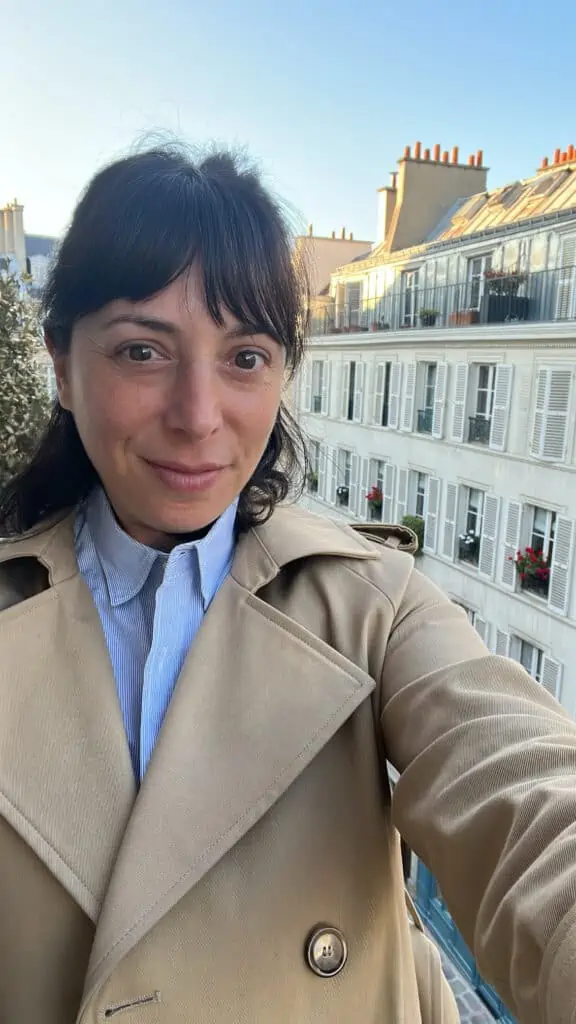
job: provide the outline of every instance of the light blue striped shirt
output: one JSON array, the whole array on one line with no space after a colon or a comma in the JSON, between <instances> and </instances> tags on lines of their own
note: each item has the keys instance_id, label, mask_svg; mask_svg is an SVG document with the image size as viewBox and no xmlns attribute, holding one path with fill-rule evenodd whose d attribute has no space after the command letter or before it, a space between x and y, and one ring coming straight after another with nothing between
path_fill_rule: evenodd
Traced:
<instances>
[{"instance_id":1,"label":"light blue striped shirt","mask_svg":"<svg viewBox=\"0 0 576 1024\"><path fill-rule=\"evenodd\" d=\"M76 514L76 554L80 571L91 592L101 620L110 655L136 778L140 781L146 770L186 655L199 629L206 610L229 572L234 552L237 502L228 508L204 538L178 545L168 554L138 543L120 528L103 490L97 489Z\"/></svg>"}]
</instances>

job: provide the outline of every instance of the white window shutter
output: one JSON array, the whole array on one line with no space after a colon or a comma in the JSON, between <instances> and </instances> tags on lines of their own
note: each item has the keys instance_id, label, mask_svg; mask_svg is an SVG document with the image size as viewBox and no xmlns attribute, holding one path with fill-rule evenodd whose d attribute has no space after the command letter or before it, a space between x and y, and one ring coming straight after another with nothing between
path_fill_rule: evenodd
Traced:
<instances>
[{"instance_id":1,"label":"white window shutter","mask_svg":"<svg viewBox=\"0 0 576 1024\"><path fill-rule=\"evenodd\" d=\"M568 369L540 369L537 378L536 399L530 450L530 454L534 457L549 461L559 462L564 460L566 453L568 414L572 384L572 371Z\"/></svg>"},{"instance_id":2,"label":"white window shutter","mask_svg":"<svg viewBox=\"0 0 576 1024\"><path fill-rule=\"evenodd\" d=\"M534 416L532 426L532 431L530 445L530 454L534 457L538 458L541 456L548 386L548 375L549 371L545 369L540 369L537 375Z\"/></svg>"},{"instance_id":3,"label":"white window shutter","mask_svg":"<svg viewBox=\"0 0 576 1024\"><path fill-rule=\"evenodd\" d=\"M388 426L393 429L398 429L400 421L401 392L402 376L402 363L393 363L391 367L390 376L389 411Z\"/></svg>"},{"instance_id":4,"label":"white window shutter","mask_svg":"<svg viewBox=\"0 0 576 1024\"><path fill-rule=\"evenodd\" d=\"M497 629L494 649L494 653L499 656L508 657L510 648L510 636L507 632Z\"/></svg>"},{"instance_id":5,"label":"white window shutter","mask_svg":"<svg viewBox=\"0 0 576 1024\"><path fill-rule=\"evenodd\" d=\"M489 647L489 625L484 619L477 615L476 614L474 622L474 627L476 631L485 644Z\"/></svg>"},{"instance_id":6,"label":"white window shutter","mask_svg":"<svg viewBox=\"0 0 576 1024\"><path fill-rule=\"evenodd\" d=\"M440 490L441 483L439 478L430 476L427 482L427 496L425 514L425 522L423 550L428 553L435 553L437 544L438 520L439 512Z\"/></svg>"},{"instance_id":7,"label":"white window shutter","mask_svg":"<svg viewBox=\"0 0 576 1024\"><path fill-rule=\"evenodd\" d=\"M572 551L574 540L574 520L565 517L557 516L552 558L548 600L550 609L563 615L568 614L569 589L572 561Z\"/></svg>"},{"instance_id":8,"label":"white window shutter","mask_svg":"<svg viewBox=\"0 0 576 1024\"><path fill-rule=\"evenodd\" d=\"M366 364L363 362L356 363L355 380L353 408L353 421L359 423L363 421L364 393Z\"/></svg>"},{"instance_id":9,"label":"white window shutter","mask_svg":"<svg viewBox=\"0 0 576 1024\"><path fill-rule=\"evenodd\" d=\"M331 378L332 365L329 359L323 362L322 382L321 393L321 414L328 417L330 413Z\"/></svg>"},{"instance_id":10,"label":"white window shutter","mask_svg":"<svg viewBox=\"0 0 576 1024\"><path fill-rule=\"evenodd\" d=\"M432 436L436 438L442 438L443 434L447 390L448 370L447 362L439 362L437 366L432 428Z\"/></svg>"},{"instance_id":11,"label":"white window shutter","mask_svg":"<svg viewBox=\"0 0 576 1024\"><path fill-rule=\"evenodd\" d=\"M353 452L351 459L350 485L349 492L349 511L356 516L358 510L359 492L359 466L360 460L358 455Z\"/></svg>"},{"instance_id":12,"label":"white window shutter","mask_svg":"<svg viewBox=\"0 0 576 1024\"><path fill-rule=\"evenodd\" d=\"M553 369L549 371L546 416L543 434L543 443L541 458L553 461L563 461L566 454L567 428L568 413L572 383L572 370Z\"/></svg>"},{"instance_id":13,"label":"white window shutter","mask_svg":"<svg viewBox=\"0 0 576 1024\"><path fill-rule=\"evenodd\" d=\"M463 442L465 437L466 423L466 411L468 391L469 364L458 364L456 368L455 393L452 419L451 436L451 440L455 442Z\"/></svg>"},{"instance_id":14,"label":"white window shutter","mask_svg":"<svg viewBox=\"0 0 576 1024\"><path fill-rule=\"evenodd\" d=\"M562 671L562 667L558 661L544 654L542 661L542 669L541 680L542 686L558 700L560 699L560 688Z\"/></svg>"},{"instance_id":15,"label":"white window shutter","mask_svg":"<svg viewBox=\"0 0 576 1024\"><path fill-rule=\"evenodd\" d=\"M407 515L408 499L408 489L409 473L407 469L401 468L398 471L398 483L396 505L396 521L401 524L403 518Z\"/></svg>"},{"instance_id":16,"label":"white window shutter","mask_svg":"<svg viewBox=\"0 0 576 1024\"><path fill-rule=\"evenodd\" d=\"M574 308L574 296L576 253L576 235L565 237L562 241L560 256L560 267L558 271L558 282L557 287L555 319L566 319L572 316Z\"/></svg>"},{"instance_id":17,"label":"white window shutter","mask_svg":"<svg viewBox=\"0 0 576 1024\"><path fill-rule=\"evenodd\" d=\"M514 591L516 583L516 570L515 561L520 542L520 537L522 514L522 506L518 501L510 500L507 504L503 547L502 551L501 584L508 589Z\"/></svg>"},{"instance_id":18,"label":"white window shutter","mask_svg":"<svg viewBox=\"0 0 576 1024\"><path fill-rule=\"evenodd\" d=\"M375 368L374 372L375 376L375 382L373 406L372 411L372 420L375 425L381 425L382 421L383 402L384 396L385 368L385 363L378 363Z\"/></svg>"},{"instance_id":19,"label":"white window shutter","mask_svg":"<svg viewBox=\"0 0 576 1024\"><path fill-rule=\"evenodd\" d=\"M396 471L395 466L391 463L386 463L384 470L384 483L383 494L382 517L383 522L392 524L394 515L394 496Z\"/></svg>"},{"instance_id":20,"label":"white window shutter","mask_svg":"<svg viewBox=\"0 0 576 1024\"><path fill-rule=\"evenodd\" d=\"M459 488L457 484L453 483L447 483L446 494L445 512L443 526L442 553L443 557L454 560L455 553L456 525L458 512Z\"/></svg>"},{"instance_id":21,"label":"white window shutter","mask_svg":"<svg viewBox=\"0 0 576 1024\"><path fill-rule=\"evenodd\" d=\"M325 444L321 444L319 452L318 471L318 489L317 494L319 498L326 499L327 495L327 452Z\"/></svg>"},{"instance_id":22,"label":"white window shutter","mask_svg":"<svg viewBox=\"0 0 576 1024\"><path fill-rule=\"evenodd\" d=\"M371 461L368 457L361 460L361 488L358 501L358 516L365 521L368 517L368 504L366 499L370 486L370 465Z\"/></svg>"},{"instance_id":23,"label":"white window shutter","mask_svg":"<svg viewBox=\"0 0 576 1024\"><path fill-rule=\"evenodd\" d=\"M312 363L308 360L304 368L302 384L302 408L304 412L310 412L312 407Z\"/></svg>"},{"instance_id":24,"label":"white window shutter","mask_svg":"<svg viewBox=\"0 0 576 1024\"><path fill-rule=\"evenodd\" d=\"M412 363L406 366L404 398L402 416L402 431L413 431L414 421L415 389L416 385L416 363Z\"/></svg>"},{"instance_id":25,"label":"white window shutter","mask_svg":"<svg viewBox=\"0 0 576 1024\"><path fill-rule=\"evenodd\" d=\"M506 364L500 364L496 367L493 411L490 432L489 446L492 450L501 451L505 450L512 392L513 366Z\"/></svg>"},{"instance_id":26,"label":"white window shutter","mask_svg":"<svg viewBox=\"0 0 576 1024\"><path fill-rule=\"evenodd\" d=\"M340 416L343 420L348 418L349 395L350 379L350 363L348 362L342 364L340 372Z\"/></svg>"},{"instance_id":27,"label":"white window shutter","mask_svg":"<svg viewBox=\"0 0 576 1024\"><path fill-rule=\"evenodd\" d=\"M499 523L500 505L500 498L492 494L485 494L484 501L484 509L479 554L479 575L489 579L493 578L495 569L497 549L497 539Z\"/></svg>"},{"instance_id":28,"label":"white window shutter","mask_svg":"<svg viewBox=\"0 0 576 1024\"><path fill-rule=\"evenodd\" d=\"M335 504L336 498L336 491L338 484L338 450L328 445L327 450L327 488L326 499L330 504Z\"/></svg>"}]
</instances>

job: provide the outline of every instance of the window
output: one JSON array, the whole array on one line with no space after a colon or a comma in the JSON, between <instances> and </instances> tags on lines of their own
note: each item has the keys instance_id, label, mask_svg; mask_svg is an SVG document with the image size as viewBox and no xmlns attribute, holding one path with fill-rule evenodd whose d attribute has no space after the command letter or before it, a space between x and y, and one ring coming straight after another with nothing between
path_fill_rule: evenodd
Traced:
<instances>
[{"instance_id":1,"label":"window","mask_svg":"<svg viewBox=\"0 0 576 1024\"><path fill-rule=\"evenodd\" d=\"M380 420L380 424L385 427L389 426L390 412L390 387L392 364L391 362L385 362L383 372L383 390L382 407Z\"/></svg>"},{"instance_id":2,"label":"window","mask_svg":"<svg viewBox=\"0 0 576 1024\"><path fill-rule=\"evenodd\" d=\"M372 500L368 500L368 510L369 518L373 521L382 521L383 513L383 504L385 484L385 461L377 459L371 459L369 469L369 486L368 495L373 495Z\"/></svg>"},{"instance_id":3,"label":"window","mask_svg":"<svg viewBox=\"0 0 576 1024\"><path fill-rule=\"evenodd\" d=\"M308 452L309 460L309 464L306 482L308 491L313 494L318 493L319 477L320 453L320 442L312 440L309 444Z\"/></svg>"},{"instance_id":4,"label":"window","mask_svg":"<svg viewBox=\"0 0 576 1024\"><path fill-rule=\"evenodd\" d=\"M523 590L544 598L548 598L556 525L556 513L537 506L527 506L529 543L522 554L522 562L523 570L520 574L520 585Z\"/></svg>"},{"instance_id":5,"label":"window","mask_svg":"<svg viewBox=\"0 0 576 1024\"><path fill-rule=\"evenodd\" d=\"M354 400L356 381L356 364L353 360L349 365L348 385L346 397L346 414L345 418L351 421L354 419Z\"/></svg>"},{"instance_id":6,"label":"window","mask_svg":"<svg viewBox=\"0 0 576 1024\"><path fill-rule=\"evenodd\" d=\"M479 562L480 548L480 541L482 530L484 503L484 493L480 490L473 488L464 488L464 496L462 518L462 530L459 536L458 553L459 560L477 567Z\"/></svg>"},{"instance_id":7,"label":"window","mask_svg":"<svg viewBox=\"0 0 576 1024\"><path fill-rule=\"evenodd\" d=\"M514 638L512 652L513 656L537 682L542 682L542 666L544 654L541 649L522 639Z\"/></svg>"},{"instance_id":8,"label":"window","mask_svg":"<svg viewBox=\"0 0 576 1024\"><path fill-rule=\"evenodd\" d=\"M422 407L418 411L417 431L421 433L432 434L434 414L434 406L436 393L437 373L437 363L428 363L424 365L422 396Z\"/></svg>"},{"instance_id":9,"label":"window","mask_svg":"<svg viewBox=\"0 0 576 1024\"><path fill-rule=\"evenodd\" d=\"M485 280L485 272L491 268L492 262L492 254L484 254L484 255L472 258L468 260L468 305L470 309L479 309L484 292Z\"/></svg>"},{"instance_id":10,"label":"window","mask_svg":"<svg viewBox=\"0 0 576 1024\"><path fill-rule=\"evenodd\" d=\"M414 514L424 520L425 516L427 483L427 474L418 471L415 475L415 491Z\"/></svg>"},{"instance_id":11,"label":"window","mask_svg":"<svg viewBox=\"0 0 576 1024\"><path fill-rule=\"evenodd\" d=\"M336 503L341 507L348 508L350 505L350 492L352 480L352 455L351 451L344 449L339 449L338 453Z\"/></svg>"},{"instance_id":12,"label":"window","mask_svg":"<svg viewBox=\"0 0 576 1024\"><path fill-rule=\"evenodd\" d=\"M469 418L469 431L468 442L474 444L489 444L490 440L492 419L494 407L496 366L491 364L480 364L472 367L474 395L474 403L473 414Z\"/></svg>"},{"instance_id":13,"label":"window","mask_svg":"<svg viewBox=\"0 0 576 1024\"><path fill-rule=\"evenodd\" d=\"M418 292L419 270L406 271L402 275L402 290L403 294L402 309L402 322L404 326L414 326L416 322L418 309Z\"/></svg>"},{"instance_id":14,"label":"window","mask_svg":"<svg viewBox=\"0 0 576 1024\"><path fill-rule=\"evenodd\" d=\"M322 413L323 388L324 382L324 362L321 360L315 360L312 365L312 413Z\"/></svg>"},{"instance_id":15,"label":"window","mask_svg":"<svg viewBox=\"0 0 576 1024\"><path fill-rule=\"evenodd\" d=\"M361 318L362 296L362 282L354 282L346 285L345 293L346 297L347 326L352 327L356 327L360 326Z\"/></svg>"}]
</instances>

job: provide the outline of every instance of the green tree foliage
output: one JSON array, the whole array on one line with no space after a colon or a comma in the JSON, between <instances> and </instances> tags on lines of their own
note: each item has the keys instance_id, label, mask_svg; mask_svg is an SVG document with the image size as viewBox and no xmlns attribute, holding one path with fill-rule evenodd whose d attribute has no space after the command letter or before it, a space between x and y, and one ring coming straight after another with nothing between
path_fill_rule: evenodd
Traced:
<instances>
[{"instance_id":1,"label":"green tree foliage","mask_svg":"<svg viewBox=\"0 0 576 1024\"><path fill-rule=\"evenodd\" d=\"M4 486L18 471L33 451L49 415L50 403L43 369L39 363L42 348L40 326L35 308L16 276L8 271L6 264L0 261L0 487Z\"/></svg>"}]
</instances>

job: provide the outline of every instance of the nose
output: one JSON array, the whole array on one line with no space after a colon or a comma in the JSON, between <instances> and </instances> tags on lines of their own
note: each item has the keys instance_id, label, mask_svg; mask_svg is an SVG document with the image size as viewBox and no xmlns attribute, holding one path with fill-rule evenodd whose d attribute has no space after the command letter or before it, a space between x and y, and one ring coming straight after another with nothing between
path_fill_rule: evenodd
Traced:
<instances>
[{"instance_id":1,"label":"nose","mask_svg":"<svg viewBox=\"0 0 576 1024\"><path fill-rule=\"evenodd\" d=\"M222 386L215 368L206 359L189 365L179 364L175 372L173 383L168 399L165 414L165 421L169 429L185 433L196 440L205 439L218 430L222 422Z\"/></svg>"}]
</instances>

